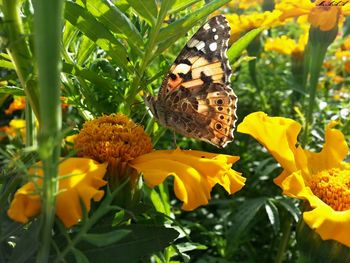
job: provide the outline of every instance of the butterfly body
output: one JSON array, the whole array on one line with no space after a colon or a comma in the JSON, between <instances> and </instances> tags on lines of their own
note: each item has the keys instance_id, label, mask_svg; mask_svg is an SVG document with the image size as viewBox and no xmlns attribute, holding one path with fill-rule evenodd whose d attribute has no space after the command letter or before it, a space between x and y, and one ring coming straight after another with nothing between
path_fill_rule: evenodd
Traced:
<instances>
[{"instance_id":1,"label":"butterfly body","mask_svg":"<svg viewBox=\"0 0 350 263\"><path fill-rule=\"evenodd\" d=\"M171 67L161 86L159 93L157 97L147 96L145 101L156 119L163 125L183 135L208 142L218 147L225 147L229 142L233 140L233 132L237 118L235 113L236 109L237 97L229 86L230 82L231 69L228 62L226 54L230 32L230 28L224 16L220 15L212 18L203 26L199 30L190 40L183 49Z\"/></svg>"}]
</instances>

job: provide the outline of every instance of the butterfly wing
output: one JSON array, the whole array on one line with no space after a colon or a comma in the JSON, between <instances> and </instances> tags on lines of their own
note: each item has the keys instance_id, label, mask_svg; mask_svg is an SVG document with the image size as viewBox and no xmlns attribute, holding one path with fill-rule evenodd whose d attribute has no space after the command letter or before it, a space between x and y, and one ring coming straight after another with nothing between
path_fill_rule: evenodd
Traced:
<instances>
[{"instance_id":1,"label":"butterfly wing","mask_svg":"<svg viewBox=\"0 0 350 263\"><path fill-rule=\"evenodd\" d=\"M162 123L183 135L206 141L219 147L225 147L227 143L233 140L233 132L237 118L236 113L236 109L237 97L229 86L230 82L231 69L226 54L228 46L228 41L230 37L230 27L224 16L220 15L212 18L198 30L196 34L191 38L175 61L163 82L157 100L158 112L162 112Z\"/></svg>"}]
</instances>

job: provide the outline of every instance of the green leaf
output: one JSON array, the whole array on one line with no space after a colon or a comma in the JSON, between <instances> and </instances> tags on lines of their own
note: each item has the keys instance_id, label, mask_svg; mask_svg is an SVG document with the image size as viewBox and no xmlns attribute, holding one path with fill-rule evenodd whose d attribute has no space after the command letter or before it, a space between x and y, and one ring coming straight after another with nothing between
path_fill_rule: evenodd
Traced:
<instances>
[{"instance_id":1,"label":"green leaf","mask_svg":"<svg viewBox=\"0 0 350 263\"><path fill-rule=\"evenodd\" d=\"M292 216L295 222L298 222L300 218L301 213L297 206L297 204L292 200L288 198L282 198L275 201L279 203L277 204L280 205L289 212Z\"/></svg>"},{"instance_id":2,"label":"green leaf","mask_svg":"<svg viewBox=\"0 0 350 263\"><path fill-rule=\"evenodd\" d=\"M178 232L171 228L165 228L164 226L154 225L143 225L140 224L136 225L132 225L122 228L133 232L119 242L112 245L99 248L95 247L90 248L86 248L83 250L85 255L89 258L91 262L105 262L103 263L116 262L121 263L138 262L141 258L163 249L169 245L178 235Z\"/></svg>"},{"instance_id":3,"label":"green leaf","mask_svg":"<svg viewBox=\"0 0 350 263\"><path fill-rule=\"evenodd\" d=\"M187 8L192 5L193 5L198 2L203 1L201 0L176 0L169 11L169 14L177 13Z\"/></svg>"},{"instance_id":4,"label":"green leaf","mask_svg":"<svg viewBox=\"0 0 350 263\"><path fill-rule=\"evenodd\" d=\"M158 15L157 6L155 1L153 0L142 0L144 1L136 0L128 0L128 2L138 14L142 17L152 26L154 26Z\"/></svg>"},{"instance_id":5,"label":"green leaf","mask_svg":"<svg viewBox=\"0 0 350 263\"><path fill-rule=\"evenodd\" d=\"M25 96L24 90L21 88L20 88L13 86L3 86L5 87L0 87L0 94L8 94L16 96Z\"/></svg>"},{"instance_id":6,"label":"green leaf","mask_svg":"<svg viewBox=\"0 0 350 263\"><path fill-rule=\"evenodd\" d=\"M255 38L257 36L265 29L263 28L258 28L250 31L240 38L234 43L233 44L228 51L228 57L230 62L233 63L247 47Z\"/></svg>"},{"instance_id":7,"label":"green leaf","mask_svg":"<svg viewBox=\"0 0 350 263\"><path fill-rule=\"evenodd\" d=\"M210 2L210 3L195 11L172 23L168 26L164 28L163 27L157 37L157 43L164 42L163 45L169 47L173 43L171 39L183 37L197 22L204 18L205 18L213 12L221 7L231 0L215 0Z\"/></svg>"},{"instance_id":8,"label":"green leaf","mask_svg":"<svg viewBox=\"0 0 350 263\"><path fill-rule=\"evenodd\" d=\"M86 256L85 257L84 253L79 250L74 248L75 249L72 249L73 254L75 259L75 262L80 263L88 263L90 262Z\"/></svg>"},{"instance_id":9,"label":"green leaf","mask_svg":"<svg viewBox=\"0 0 350 263\"><path fill-rule=\"evenodd\" d=\"M107 28L111 31L115 33L120 37L128 41L129 44L136 47L141 47L143 44L143 40L141 35L135 26L125 14L116 6L108 0L103 1L101 0L80 0L76 3L84 7L100 22Z\"/></svg>"},{"instance_id":10,"label":"green leaf","mask_svg":"<svg viewBox=\"0 0 350 263\"><path fill-rule=\"evenodd\" d=\"M242 234L248 230L250 224L266 201L266 198L258 198L252 199L247 201L242 204L234 214L232 218L232 226L227 232L227 250L230 254L234 254L237 247L240 243Z\"/></svg>"},{"instance_id":11,"label":"green leaf","mask_svg":"<svg viewBox=\"0 0 350 263\"><path fill-rule=\"evenodd\" d=\"M14 70L15 68L12 62L7 60L1 59L0 60L0 68L5 68L9 69Z\"/></svg>"},{"instance_id":12,"label":"green leaf","mask_svg":"<svg viewBox=\"0 0 350 263\"><path fill-rule=\"evenodd\" d=\"M127 230L121 229L119 230L115 230L107 233L91 234L86 234L83 239L84 240L93 245L99 247L107 246L117 242L119 241L131 233L131 230Z\"/></svg>"},{"instance_id":13,"label":"green leaf","mask_svg":"<svg viewBox=\"0 0 350 263\"><path fill-rule=\"evenodd\" d=\"M108 53L109 56L112 57L113 61L126 70L128 70L127 66L128 62L127 57L127 52L125 48L102 23L98 22L93 16L82 7L72 2L66 2L65 7L65 17L69 22L75 26L99 46Z\"/></svg>"},{"instance_id":14,"label":"green leaf","mask_svg":"<svg viewBox=\"0 0 350 263\"><path fill-rule=\"evenodd\" d=\"M275 234L279 233L280 227L279 213L278 209L274 203L269 200L265 203L265 210L270 222Z\"/></svg>"},{"instance_id":15,"label":"green leaf","mask_svg":"<svg viewBox=\"0 0 350 263\"><path fill-rule=\"evenodd\" d=\"M63 63L63 65L62 72L63 72L77 76L82 77L82 78L87 80L99 87L103 89L109 90L113 89L113 85L110 80L102 78L100 75L94 72L87 69L83 69L75 65L67 63Z\"/></svg>"}]
</instances>

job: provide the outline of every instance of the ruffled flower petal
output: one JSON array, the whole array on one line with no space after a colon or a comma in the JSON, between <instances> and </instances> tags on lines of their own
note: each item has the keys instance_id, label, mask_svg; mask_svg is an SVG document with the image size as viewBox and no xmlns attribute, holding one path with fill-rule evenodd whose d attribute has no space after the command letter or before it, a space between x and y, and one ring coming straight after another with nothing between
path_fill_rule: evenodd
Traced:
<instances>
[{"instance_id":1,"label":"ruffled flower petal","mask_svg":"<svg viewBox=\"0 0 350 263\"><path fill-rule=\"evenodd\" d=\"M82 217L82 210L80 204L80 199L82 200L87 210L90 210L90 200L99 201L103 197L104 191L99 189L107 183L103 178L107 167L107 163L101 164L87 158L70 158L63 161L59 166L59 177L63 177L59 179L59 191L56 202L56 214L66 227L70 227L78 222ZM37 215L40 212L41 206L40 198L33 182L29 182L23 186L17 191L8 211L8 216L14 220L23 223L27 223L30 218ZM39 162L37 167L30 169L29 173L41 176L43 173ZM40 178L37 185L42 185L42 181Z\"/></svg>"},{"instance_id":2,"label":"ruffled flower petal","mask_svg":"<svg viewBox=\"0 0 350 263\"><path fill-rule=\"evenodd\" d=\"M345 138L341 131L332 128L339 123L335 121L331 121L326 127L325 136L325 142L321 151L322 152L316 153L304 150L307 156L308 166L312 173L316 173L323 170L327 170L331 168L340 167L341 162L345 159L349 151Z\"/></svg>"},{"instance_id":3,"label":"ruffled flower petal","mask_svg":"<svg viewBox=\"0 0 350 263\"><path fill-rule=\"evenodd\" d=\"M239 157L196 151L175 149L177 150L171 150L155 151L138 157L131 161L130 165L138 171L143 173L144 179L148 186L153 187L163 182L169 176L174 176L174 190L176 195L183 203L182 209L187 210L192 210L202 205L207 204L210 198L210 192L212 188L216 183L220 184L231 194L239 190L244 186L245 178L241 177L240 174L230 169L232 164L237 161Z\"/></svg>"},{"instance_id":4,"label":"ruffled flower petal","mask_svg":"<svg viewBox=\"0 0 350 263\"><path fill-rule=\"evenodd\" d=\"M348 233L350 232L350 210L342 211L337 211L318 198L306 184L302 174L298 171L287 177L282 183L283 193L291 197L308 201L311 208L310 210L303 213L303 218L305 222L310 228L315 230L319 234L323 240L335 240L349 247L350 247L350 237Z\"/></svg>"},{"instance_id":5,"label":"ruffled flower petal","mask_svg":"<svg viewBox=\"0 0 350 263\"><path fill-rule=\"evenodd\" d=\"M254 112L245 117L242 123L238 125L237 131L243 133L249 134L266 147L273 156L281 165L285 169L290 172L297 171L295 156L294 154L297 142L297 137L301 129L301 125L293 120L281 117L270 117L266 114L262 112Z\"/></svg>"}]
</instances>

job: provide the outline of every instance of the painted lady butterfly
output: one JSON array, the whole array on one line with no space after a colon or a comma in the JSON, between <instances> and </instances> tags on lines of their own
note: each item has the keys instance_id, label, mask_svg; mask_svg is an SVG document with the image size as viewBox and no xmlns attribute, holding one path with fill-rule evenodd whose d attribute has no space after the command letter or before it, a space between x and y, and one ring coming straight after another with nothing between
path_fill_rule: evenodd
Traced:
<instances>
[{"instance_id":1,"label":"painted lady butterfly","mask_svg":"<svg viewBox=\"0 0 350 263\"><path fill-rule=\"evenodd\" d=\"M171 67L161 86L157 97L147 96L144 100L156 119L163 125L185 136L194 138L208 142L218 147L223 148L233 140L233 132L237 118L236 113L237 98L230 86L231 69L227 57L228 42L230 37L230 27L226 19L223 15L219 15L212 18L198 30L185 46Z\"/></svg>"}]
</instances>

